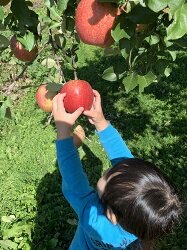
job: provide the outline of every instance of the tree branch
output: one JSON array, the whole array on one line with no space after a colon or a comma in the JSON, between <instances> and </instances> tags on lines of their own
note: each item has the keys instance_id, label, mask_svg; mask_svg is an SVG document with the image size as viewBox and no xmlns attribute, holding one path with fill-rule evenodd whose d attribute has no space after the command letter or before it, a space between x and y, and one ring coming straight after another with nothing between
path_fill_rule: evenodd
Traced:
<instances>
[{"instance_id":1,"label":"tree branch","mask_svg":"<svg viewBox=\"0 0 187 250\"><path fill-rule=\"evenodd\" d=\"M73 50L74 42L74 38L70 39L72 40L71 55L71 59L74 72L74 79L77 80L78 80L77 73L77 66L75 61L75 57L76 55Z\"/></svg>"},{"instance_id":2,"label":"tree branch","mask_svg":"<svg viewBox=\"0 0 187 250\"><path fill-rule=\"evenodd\" d=\"M23 68L21 72L15 79L11 79L10 83L11 81L11 83L7 89L6 88L5 95L9 95L11 91L14 87L16 83L23 75L29 66L33 64L33 63L36 59L47 46L49 44L49 40L48 42L46 42L39 52L37 54L35 58L31 61L26 64Z\"/></svg>"},{"instance_id":3,"label":"tree branch","mask_svg":"<svg viewBox=\"0 0 187 250\"><path fill-rule=\"evenodd\" d=\"M56 50L53 40L52 35L52 31L53 30L49 29L49 40L53 50L53 53L56 59L57 67L58 65L59 74L62 78L65 83L66 81L63 70L62 69L60 62L60 59L57 53L56 54ZM48 8L47 11L47 15L50 19L50 12ZM59 84L60 82L60 76L59 78Z\"/></svg>"}]
</instances>

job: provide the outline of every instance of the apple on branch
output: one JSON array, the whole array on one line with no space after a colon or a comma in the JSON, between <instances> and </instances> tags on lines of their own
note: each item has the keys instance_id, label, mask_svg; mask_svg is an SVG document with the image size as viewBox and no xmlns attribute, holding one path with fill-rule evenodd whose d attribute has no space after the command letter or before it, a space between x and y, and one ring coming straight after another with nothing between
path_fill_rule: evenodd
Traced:
<instances>
[{"instance_id":1,"label":"apple on branch","mask_svg":"<svg viewBox=\"0 0 187 250\"><path fill-rule=\"evenodd\" d=\"M75 21L76 30L81 40L86 44L99 46L103 48L111 46L114 42L114 41L111 35L111 31L114 25L116 16L120 14L119 9L115 7L110 3L102 2L102 3L97 0L81 0L78 5L76 12Z\"/></svg>"},{"instance_id":2,"label":"apple on branch","mask_svg":"<svg viewBox=\"0 0 187 250\"><path fill-rule=\"evenodd\" d=\"M47 89L48 84L44 84L40 86L39 87L36 92L35 98L38 105L43 111L48 112L52 112L52 101L55 96L56 96L58 92L56 91L51 91Z\"/></svg>"},{"instance_id":3,"label":"apple on branch","mask_svg":"<svg viewBox=\"0 0 187 250\"><path fill-rule=\"evenodd\" d=\"M24 62L29 62L33 60L34 60L37 55L38 51L37 45L35 45L35 47L30 51L26 50L22 44L17 40L16 35L15 35L11 38L10 43L10 47L12 52L16 58Z\"/></svg>"}]
</instances>

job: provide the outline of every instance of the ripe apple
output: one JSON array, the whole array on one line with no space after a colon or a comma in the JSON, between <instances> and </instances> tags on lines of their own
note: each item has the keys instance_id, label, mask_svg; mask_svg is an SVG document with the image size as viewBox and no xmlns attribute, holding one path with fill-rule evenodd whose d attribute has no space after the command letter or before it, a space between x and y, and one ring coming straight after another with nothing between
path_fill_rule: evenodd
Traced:
<instances>
[{"instance_id":1,"label":"ripe apple","mask_svg":"<svg viewBox=\"0 0 187 250\"><path fill-rule=\"evenodd\" d=\"M115 8L111 3L103 3L99 2L96 0L81 0L78 5L76 12L75 21L76 30L81 40L86 44L99 46L103 48L108 47L114 43L114 41L111 35L111 29L113 28L115 21L116 16L120 14L119 9Z\"/></svg>"},{"instance_id":2,"label":"ripe apple","mask_svg":"<svg viewBox=\"0 0 187 250\"><path fill-rule=\"evenodd\" d=\"M42 84L44 85L39 86L36 92L35 98L38 105L43 111L48 112L52 112L52 101L54 97L55 96L56 96L58 92L56 91L51 91L47 90L47 84Z\"/></svg>"},{"instance_id":3,"label":"ripe apple","mask_svg":"<svg viewBox=\"0 0 187 250\"><path fill-rule=\"evenodd\" d=\"M85 139L86 138L84 128L83 130L82 126L78 125L79 126L76 126L72 134L74 143L77 148L79 148L82 144Z\"/></svg>"},{"instance_id":4,"label":"ripe apple","mask_svg":"<svg viewBox=\"0 0 187 250\"><path fill-rule=\"evenodd\" d=\"M83 80L72 80L66 83L65 83L60 92L61 93L66 93L66 95L64 99L64 106L66 110L67 111L71 113L72 113L80 107L84 107L84 110L90 110L92 106L94 97L92 88L89 83Z\"/></svg>"},{"instance_id":5,"label":"ripe apple","mask_svg":"<svg viewBox=\"0 0 187 250\"><path fill-rule=\"evenodd\" d=\"M148 28L148 24L137 24L136 27L136 32L140 32L141 33L145 32Z\"/></svg>"},{"instance_id":6,"label":"ripe apple","mask_svg":"<svg viewBox=\"0 0 187 250\"><path fill-rule=\"evenodd\" d=\"M0 5L5 6L11 1L9 0L0 0Z\"/></svg>"},{"instance_id":7,"label":"ripe apple","mask_svg":"<svg viewBox=\"0 0 187 250\"><path fill-rule=\"evenodd\" d=\"M11 50L16 58L24 62L29 62L33 60L37 55L38 49L36 44L35 47L30 51L26 50L22 44L17 40L16 35L15 35L11 38L10 42L10 46Z\"/></svg>"}]
</instances>

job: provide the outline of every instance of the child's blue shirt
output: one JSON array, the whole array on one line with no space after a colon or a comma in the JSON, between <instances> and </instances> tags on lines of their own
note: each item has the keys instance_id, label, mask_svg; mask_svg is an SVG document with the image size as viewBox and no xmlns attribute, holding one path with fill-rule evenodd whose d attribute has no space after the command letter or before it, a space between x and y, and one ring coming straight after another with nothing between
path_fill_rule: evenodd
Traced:
<instances>
[{"instance_id":1,"label":"child's blue shirt","mask_svg":"<svg viewBox=\"0 0 187 250\"><path fill-rule=\"evenodd\" d=\"M78 152L73 142L73 137L56 141L57 158L60 171L63 179L62 182L62 190L64 195L78 216L79 221L76 233L69 249L70 250L86 250L105 249L103 250L112 249L126 249L132 242L136 242L137 237L121 228L119 224L114 225L105 217L104 209L98 196L97 191L90 186L88 179L82 167ZM105 150L113 166L114 165L125 158L133 158L133 156L118 132L110 123L107 128L97 133L101 143Z\"/></svg>"}]
</instances>

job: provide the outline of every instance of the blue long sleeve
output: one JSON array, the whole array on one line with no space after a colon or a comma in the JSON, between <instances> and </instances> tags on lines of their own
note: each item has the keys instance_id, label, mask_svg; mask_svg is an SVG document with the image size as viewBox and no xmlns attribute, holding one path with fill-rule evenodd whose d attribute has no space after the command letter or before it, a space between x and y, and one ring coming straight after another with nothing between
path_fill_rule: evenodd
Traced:
<instances>
[{"instance_id":1,"label":"blue long sleeve","mask_svg":"<svg viewBox=\"0 0 187 250\"><path fill-rule=\"evenodd\" d=\"M95 190L91 187L90 188L89 182L87 176L83 170L82 164L80 160L78 152L73 142L73 137L65 139L56 141L57 158L60 171L63 179L62 186L62 190L64 195L78 215L80 214L87 201L90 194L94 194ZM99 135L100 141L113 165L114 165L121 160L127 158L133 158L133 156L123 140L117 130L110 124L109 124L107 128L102 131L96 133Z\"/></svg>"},{"instance_id":2,"label":"blue long sleeve","mask_svg":"<svg viewBox=\"0 0 187 250\"><path fill-rule=\"evenodd\" d=\"M69 250L75 250L80 249L85 250L108 249L114 249L118 250L123 249L137 239L137 238L120 227L120 225L116 226L109 221L105 215L105 212L96 190L91 187L90 186L87 176L84 171L80 160L78 152L73 142L73 137L56 141L57 158L60 172L62 176L62 190L65 197L77 214L79 219L79 222L77 230ZM133 156L118 132L110 123L105 130L97 133L100 139L100 141L113 165L114 165L121 160L128 158L133 158Z\"/></svg>"},{"instance_id":3,"label":"blue long sleeve","mask_svg":"<svg viewBox=\"0 0 187 250\"><path fill-rule=\"evenodd\" d=\"M110 124L109 123L108 127L100 132L95 132L99 135L100 141L106 152L108 157L110 160L113 166L119 162L124 159L130 158L134 158L130 151L117 130Z\"/></svg>"}]
</instances>

